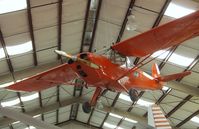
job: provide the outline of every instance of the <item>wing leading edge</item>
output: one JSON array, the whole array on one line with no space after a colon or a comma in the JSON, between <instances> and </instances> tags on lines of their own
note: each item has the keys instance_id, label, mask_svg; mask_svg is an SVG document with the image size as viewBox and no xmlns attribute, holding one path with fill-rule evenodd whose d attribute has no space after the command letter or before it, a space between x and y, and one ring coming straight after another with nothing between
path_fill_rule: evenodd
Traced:
<instances>
[{"instance_id":1,"label":"wing leading edge","mask_svg":"<svg viewBox=\"0 0 199 129\"><path fill-rule=\"evenodd\" d=\"M188 39L198 36L199 32L199 11L196 11L196 12L168 23L155 28L136 36L120 42L112 46L112 49L117 51L121 54L127 56L131 56L142 57L152 53L159 50L167 48L172 46L177 45Z\"/></svg>"},{"instance_id":2,"label":"wing leading edge","mask_svg":"<svg viewBox=\"0 0 199 129\"><path fill-rule=\"evenodd\" d=\"M76 78L77 76L75 72L73 72L73 71L68 64L64 64L57 67L51 69L47 71L43 72L31 77L6 87L6 89L20 91L26 91L30 92L34 91L38 91L52 87L63 83L66 83Z\"/></svg>"}]
</instances>

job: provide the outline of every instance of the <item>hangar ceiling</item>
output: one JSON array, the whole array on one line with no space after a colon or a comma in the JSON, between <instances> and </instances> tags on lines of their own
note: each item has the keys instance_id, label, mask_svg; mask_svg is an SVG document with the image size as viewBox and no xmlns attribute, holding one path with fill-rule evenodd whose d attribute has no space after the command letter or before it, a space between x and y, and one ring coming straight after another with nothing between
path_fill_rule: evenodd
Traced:
<instances>
[{"instance_id":1,"label":"hangar ceiling","mask_svg":"<svg viewBox=\"0 0 199 129\"><path fill-rule=\"evenodd\" d=\"M168 8L173 4L185 7L190 11L198 10L199 4L190 0L121 0L33 0L18 0L26 3L25 8L15 11L4 13L1 12L0 19L0 87L3 87L13 82L19 81L29 76L65 62L65 60L55 54L54 50L58 49L73 54L85 51L99 51L110 46L113 43L118 42L146 31L157 26L176 19L170 16L164 15ZM62 85L55 87L36 93L28 93L8 91L1 88L0 91L1 106L10 106L14 110L26 113L44 121L58 125L73 120L93 126L101 128L119 128L130 129L134 128L143 129L147 127L141 122L146 121L147 106L153 103L159 104L164 111L170 122L173 127L185 129L196 129L199 125L198 121L199 117L199 102L198 97L187 94L187 93L165 87L165 93L158 91L152 91L140 92L140 97L139 101L133 103L127 99L126 93L116 93L109 91L99 99L107 108L103 109L97 108L93 109L90 114L85 114L81 108L81 100L87 99L94 93L93 88L77 87ZM199 50L198 37L196 37L170 49L166 54L142 67L143 70L150 73L152 63L157 62L163 75L189 70L193 73L189 76L175 81L176 82L194 87L199 87ZM15 129L34 128L19 122L17 122L1 116L0 119L0 127L3 129ZM133 64L137 64L141 59L133 57L129 59ZM179 15L182 11L175 7L173 14ZM14 5L15 4L12 0L8 0ZM0 9L2 4L0 0ZM129 116L121 114L130 114Z\"/></svg>"}]
</instances>

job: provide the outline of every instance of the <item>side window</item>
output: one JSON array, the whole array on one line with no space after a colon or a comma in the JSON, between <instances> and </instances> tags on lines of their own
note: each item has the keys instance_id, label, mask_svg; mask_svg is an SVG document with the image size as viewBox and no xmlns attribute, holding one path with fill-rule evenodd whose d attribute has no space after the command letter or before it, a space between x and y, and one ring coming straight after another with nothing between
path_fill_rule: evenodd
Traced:
<instances>
[{"instance_id":1,"label":"side window","mask_svg":"<svg viewBox=\"0 0 199 129\"><path fill-rule=\"evenodd\" d=\"M139 74L136 70L133 74L134 77L138 77L139 75Z\"/></svg>"}]
</instances>

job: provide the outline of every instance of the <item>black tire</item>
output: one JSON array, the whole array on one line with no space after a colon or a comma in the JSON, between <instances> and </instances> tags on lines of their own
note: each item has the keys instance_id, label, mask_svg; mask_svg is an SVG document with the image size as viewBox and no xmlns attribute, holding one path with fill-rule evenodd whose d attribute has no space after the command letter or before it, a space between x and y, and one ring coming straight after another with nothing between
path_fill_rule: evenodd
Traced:
<instances>
[{"instance_id":1,"label":"black tire","mask_svg":"<svg viewBox=\"0 0 199 129\"><path fill-rule=\"evenodd\" d=\"M71 59L69 59L68 62L68 64L71 64L75 62Z\"/></svg>"},{"instance_id":2,"label":"black tire","mask_svg":"<svg viewBox=\"0 0 199 129\"><path fill-rule=\"evenodd\" d=\"M130 99L134 102L138 100L138 91L134 89L130 89L129 92Z\"/></svg>"},{"instance_id":3,"label":"black tire","mask_svg":"<svg viewBox=\"0 0 199 129\"><path fill-rule=\"evenodd\" d=\"M82 106L83 111L86 113L90 113L91 111L91 106L89 102L84 102Z\"/></svg>"}]
</instances>

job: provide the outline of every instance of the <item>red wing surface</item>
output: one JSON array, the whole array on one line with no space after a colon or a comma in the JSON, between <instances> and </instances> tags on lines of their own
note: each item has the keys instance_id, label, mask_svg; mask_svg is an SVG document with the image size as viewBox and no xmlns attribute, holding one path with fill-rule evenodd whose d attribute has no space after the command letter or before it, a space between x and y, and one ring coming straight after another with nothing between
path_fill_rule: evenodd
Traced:
<instances>
[{"instance_id":1,"label":"red wing surface","mask_svg":"<svg viewBox=\"0 0 199 129\"><path fill-rule=\"evenodd\" d=\"M57 67L51 69L47 71L43 72L31 77L24 80L16 83L7 87L6 88L6 89L22 91L30 91L28 92L34 91L38 91L49 88L55 86L59 84L66 83L72 80L78 76L73 71L68 64L64 64Z\"/></svg>"},{"instance_id":2,"label":"red wing surface","mask_svg":"<svg viewBox=\"0 0 199 129\"><path fill-rule=\"evenodd\" d=\"M196 36L198 36L199 32L199 11L179 19L173 21L155 28L129 39L120 42L112 46L112 50L113 49L117 51L121 54L127 56L131 56L142 57L152 53L161 49L164 49L181 43L184 41Z\"/></svg>"}]
</instances>

